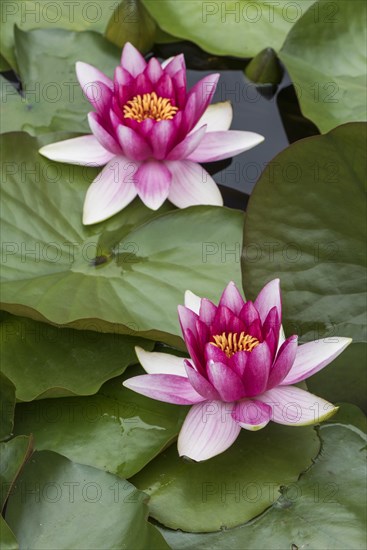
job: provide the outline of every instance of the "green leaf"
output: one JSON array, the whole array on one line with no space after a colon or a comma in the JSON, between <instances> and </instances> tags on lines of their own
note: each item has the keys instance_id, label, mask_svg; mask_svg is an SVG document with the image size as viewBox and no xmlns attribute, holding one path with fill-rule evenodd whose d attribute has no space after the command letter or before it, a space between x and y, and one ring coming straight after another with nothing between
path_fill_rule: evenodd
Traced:
<instances>
[{"instance_id":1,"label":"green leaf","mask_svg":"<svg viewBox=\"0 0 367 550\"><path fill-rule=\"evenodd\" d=\"M4 442L0 443L0 480L1 492L0 507L2 513L7 499L10 494L11 494L12 488L22 468L32 453L32 437L28 437L21 435L5 443Z\"/></svg>"},{"instance_id":2,"label":"green leaf","mask_svg":"<svg viewBox=\"0 0 367 550\"><path fill-rule=\"evenodd\" d=\"M190 289L197 294L216 301L229 280L240 281L239 257L243 216L241 212L220 207L194 207L165 213L167 206L156 213L143 206L138 199L123 211L106 222L90 227L83 226L81 219L84 198L88 185L97 174L97 170L51 162L36 153L41 142L25 134L2 135L2 155L4 163L3 193L3 264L2 307L11 313L57 324L108 332L132 333L178 346L182 344L177 316L177 305L183 302L185 290Z\"/></svg>"},{"instance_id":3,"label":"green leaf","mask_svg":"<svg viewBox=\"0 0 367 550\"><path fill-rule=\"evenodd\" d=\"M202 0L194 0L179 2L175 0L142 0L145 6L156 21L161 29L176 37L194 42L207 52L220 55L230 55L244 58L255 56L262 48L269 47L279 50L287 34L299 17L313 4L314 0L304 0L300 3L290 3L285 0L281 0L273 3L260 0L253 2L242 0L228 2L202 2Z\"/></svg>"},{"instance_id":4,"label":"green leaf","mask_svg":"<svg viewBox=\"0 0 367 550\"><path fill-rule=\"evenodd\" d=\"M362 432L363 434L367 434L367 419L365 414L355 405L348 403L342 403L336 414L331 417L327 422L329 424L343 424L351 428L356 428Z\"/></svg>"},{"instance_id":5,"label":"green leaf","mask_svg":"<svg viewBox=\"0 0 367 550\"><path fill-rule=\"evenodd\" d=\"M121 385L124 379L142 373L140 369L130 369L124 378L117 378L106 383L96 395L88 397L48 399L27 404L19 404L16 409L15 433L32 433L34 437L34 446L36 450L49 450L54 451L74 461L114 473L124 478L130 477L139 471L177 437L187 409L153 400L132 392Z\"/></svg>"},{"instance_id":6,"label":"green leaf","mask_svg":"<svg viewBox=\"0 0 367 550\"><path fill-rule=\"evenodd\" d=\"M327 337L352 337L354 342L338 359L336 363L308 381L309 389L331 400L347 401L364 406L366 393L365 368L366 317L364 313L366 269L365 258L366 227L365 222L365 159L366 125L362 123L351 123L339 127L325 135L317 136L296 142L281 153L270 163L258 182L249 201L244 232L244 246L242 258L243 284L247 299L253 299L266 282L276 277L280 277L284 307L283 320L287 334L300 334L303 341L316 340Z\"/></svg>"},{"instance_id":7,"label":"green leaf","mask_svg":"<svg viewBox=\"0 0 367 550\"><path fill-rule=\"evenodd\" d=\"M12 381L0 371L0 401L1 413L0 436L0 441L4 440L9 438L12 434L14 419L14 413L16 397L15 393L16 391L15 387Z\"/></svg>"},{"instance_id":8,"label":"green leaf","mask_svg":"<svg viewBox=\"0 0 367 550\"><path fill-rule=\"evenodd\" d=\"M158 26L156 27L156 31L155 42L158 44L169 44L180 41L180 39L164 31Z\"/></svg>"},{"instance_id":9,"label":"green leaf","mask_svg":"<svg viewBox=\"0 0 367 550\"><path fill-rule=\"evenodd\" d=\"M9 64L1 54L0 55L0 70L1 72L5 72L11 70L11 68Z\"/></svg>"},{"instance_id":10,"label":"green leaf","mask_svg":"<svg viewBox=\"0 0 367 550\"><path fill-rule=\"evenodd\" d=\"M279 61L275 52L272 48L265 48L250 61L245 70L245 74L252 82L260 84L272 84L276 85L281 82L283 74Z\"/></svg>"},{"instance_id":11,"label":"green leaf","mask_svg":"<svg viewBox=\"0 0 367 550\"><path fill-rule=\"evenodd\" d=\"M147 53L152 47L155 41L156 25L154 21L140 0L122 0L115 10L108 24L105 35L108 40L120 47L124 46L126 42L130 42L143 53Z\"/></svg>"},{"instance_id":12,"label":"green leaf","mask_svg":"<svg viewBox=\"0 0 367 550\"><path fill-rule=\"evenodd\" d=\"M363 550L365 546L365 498L366 484L364 451L365 441L354 427L339 425L325 425L321 427L322 450L315 463L298 481L283 488L282 495L274 505L258 519L251 523L235 529L211 534L198 534L177 532L161 528L166 540L174 550L220 550L246 548L246 550L257 550L265 547L269 550L304 548L343 550ZM239 508L243 503L242 499L238 504Z\"/></svg>"},{"instance_id":13,"label":"green leaf","mask_svg":"<svg viewBox=\"0 0 367 550\"><path fill-rule=\"evenodd\" d=\"M19 550L19 547L15 538L14 534L9 527L2 516L0 516L0 545L2 550Z\"/></svg>"},{"instance_id":14,"label":"green leaf","mask_svg":"<svg viewBox=\"0 0 367 550\"><path fill-rule=\"evenodd\" d=\"M333 402L339 402L350 401L364 410L367 410L366 395L367 385L365 377L367 346L366 342L353 343L338 357L333 361L329 368L324 369L307 380L308 387L311 392Z\"/></svg>"},{"instance_id":15,"label":"green leaf","mask_svg":"<svg viewBox=\"0 0 367 550\"><path fill-rule=\"evenodd\" d=\"M346 122L367 120L365 71L366 63L365 32L366 10L367 6L365 0L336 0L332 2L318 0L294 26L290 31L279 54L289 73L295 86L303 114L314 122L322 132L326 132L339 125Z\"/></svg>"},{"instance_id":16,"label":"green leaf","mask_svg":"<svg viewBox=\"0 0 367 550\"><path fill-rule=\"evenodd\" d=\"M15 46L23 92L21 97L13 86L5 81L1 83L2 90L1 99L4 112L2 123L2 132L25 130L32 134L63 130L81 133L90 133L86 115L91 109L89 102L84 98L81 87L77 80L74 63L81 61L94 65L112 78L115 67L119 64L121 51L96 32L74 32L58 29L48 30L42 29L25 32L15 27Z\"/></svg>"},{"instance_id":17,"label":"green leaf","mask_svg":"<svg viewBox=\"0 0 367 550\"><path fill-rule=\"evenodd\" d=\"M21 548L34 548L47 550L51 548L81 550L89 549L102 550L133 548L137 550L164 550L169 548L156 528L146 522L147 508L145 502L146 496L129 483L113 475L91 467L74 463L55 453L45 451L35 453L30 462L26 466L9 499L5 518L18 540Z\"/></svg>"},{"instance_id":18,"label":"green leaf","mask_svg":"<svg viewBox=\"0 0 367 550\"><path fill-rule=\"evenodd\" d=\"M1 0L1 11L2 31L0 35L0 50L2 55L13 69L17 70L17 63L14 53L14 24L24 30L29 30L35 28L47 28L57 32L57 29L67 29L76 31L91 30L103 32L111 15L117 4L117 0L99 0L92 2L81 0L77 2L65 2L61 0L54 0L46 4L38 1L30 0ZM52 48L52 39L49 44Z\"/></svg>"},{"instance_id":19,"label":"green leaf","mask_svg":"<svg viewBox=\"0 0 367 550\"><path fill-rule=\"evenodd\" d=\"M193 532L208 532L234 527L250 520L261 513L277 499L279 486L296 481L300 473L311 465L312 460L319 452L319 441L315 431L312 427L293 428L272 424L256 432L241 430L240 436L231 448L222 454L202 463L188 463L179 458L176 445L164 452L132 479L133 483L151 497L149 505L151 516L167 527Z\"/></svg>"},{"instance_id":20,"label":"green leaf","mask_svg":"<svg viewBox=\"0 0 367 550\"><path fill-rule=\"evenodd\" d=\"M2 349L0 355L0 368L16 387L16 396L19 401L27 401L49 397L60 397L72 395L88 395L95 394L104 382L123 373L126 368L137 361L134 349L137 344L151 351L154 346L153 342L130 336L103 334L95 331L96 324L91 321L94 331L81 331L57 327L23 318L8 315L0 325L0 336L2 343Z\"/></svg>"}]
</instances>

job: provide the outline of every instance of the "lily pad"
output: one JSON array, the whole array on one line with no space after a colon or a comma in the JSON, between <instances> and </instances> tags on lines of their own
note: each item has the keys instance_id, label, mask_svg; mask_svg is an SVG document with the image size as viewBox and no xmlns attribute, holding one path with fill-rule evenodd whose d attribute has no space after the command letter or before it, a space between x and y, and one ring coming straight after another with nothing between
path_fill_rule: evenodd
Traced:
<instances>
[{"instance_id":1,"label":"lily pad","mask_svg":"<svg viewBox=\"0 0 367 550\"><path fill-rule=\"evenodd\" d=\"M343 123L354 121L365 121L367 116L365 68L367 60L365 44L366 40L365 23L367 15L367 3L363 0L336 0L332 2L317 0L309 10L298 20L290 31L279 54L281 59L289 72L296 89L303 114L314 122L323 133Z\"/></svg>"},{"instance_id":2,"label":"lily pad","mask_svg":"<svg viewBox=\"0 0 367 550\"><path fill-rule=\"evenodd\" d=\"M0 481L1 491L0 508L2 512L9 494L11 494L12 488L22 468L32 453L32 448L33 442L31 437L21 435L5 443L0 443Z\"/></svg>"},{"instance_id":3,"label":"lily pad","mask_svg":"<svg viewBox=\"0 0 367 550\"><path fill-rule=\"evenodd\" d=\"M194 0L179 2L175 0L142 0L145 6L163 31L182 39L189 40L197 44L206 51L213 54L235 56L244 58L252 57L264 48L271 47L276 50L280 49L287 34L294 24L309 7L313 4L314 0L303 0L299 3L282 0L271 2L260 0L253 2L242 0L228 2L202 2L202 0Z\"/></svg>"},{"instance_id":4,"label":"lily pad","mask_svg":"<svg viewBox=\"0 0 367 550\"><path fill-rule=\"evenodd\" d=\"M0 371L0 401L1 413L0 436L0 441L9 438L12 434L14 418L14 414L16 397L15 394L16 390L14 385L12 381L8 378Z\"/></svg>"},{"instance_id":5,"label":"lily pad","mask_svg":"<svg viewBox=\"0 0 367 550\"><path fill-rule=\"evenodd\" d=\"M104 382L123 373L128 366L137 362L134 346L139 345L149 350L153 350L153 342L130 336L97 333L98 323L91 321L92 330L82 331L57 327L24 318L7 315L0 325L0 336L2 343L0 358L0 370L16 385L16 396L19 401L27 401L49 397L59 397L71 395L88 395L95 394Z\"/></svg>"},{"instance_id":6,"label":"lily pad","mask_svg":"<svg viewBox=\"0 0 367 550\"><path fill-rule=\"evenodd\" d=\"M117 378L106 383L96 395L88 397L48 399L27 404L19 404L16 409L15 433L34 433L34 449L54 451L76 462L96 467L118 475L124 478L132 476L139 471L176 438L186 413L185 408L155 401L132 392L121 385L124 378ZM141 369L129 369L128 377L141 373Z\"/></svg>"},{"instance_id":7,"label":"lily pad","mask_svg":"<svg viewBox=\"0 0 367 550\"><path fill-rule=\"evenodd\" d=\"M2 156L6 172L2 182L3 208L3 263L2 308L12 313L56 324L91 329L105 332L132 333L175 345L182 345L177 317L177 305L183 302L185 290L190 289L197 294L216 300L229 280L240 281L240 266L239 261L243 216L241 212L221 207L192 207L166 213L168 208L161 210L162 214L150 211L137 200L124 210L106 222L90 227L82 226L82 208L87 187L97 172L93 169L54 163L45 159L37 153L41 142L24 133L2 135ZM37 172L28 172L29 166Z\"/></svg>"},{"instance_id":8,"label":"lily pad","mask_svg":"<svg viewBox=\"0 0 367 550\"><path fill-rule=\"evenodd\" d=\"M2 516L0 516L0 545L2 550L19 550L19 547L14 535L10 528L7 524Z\"/></svg>"},{"instance_id":9,"label":"lily pad","mask_svg":"<svg viewBox=\"0 0 367 550\"><path fill-rule=\"evenodd\" d=\"M286 149L271 162L259 180L250 199L246 216L242 259L243 285L247 297L252 300L267 281L276 277L280 277L284 306L284 319L286 334L300 334L303 341L316 340L328 337L352 337L354 343L335 362L335 377L333 364L308 382L312 391L332 400L342 400L365 406L366 385L365 366L366 319L364 309L366 297L365 286L366 275L365 252L366 233L365 214L365 159L366 123L350 123L339 127L327 134L298 141Z\"/></svg>"},{"instance_id":10,"label":"lily pad","mask_svg":"<svg viewBox=\"0 0 367 550\"><path fill-rule=\"evenodd\" d=\"M161 528L162 533L173 550L222 550L242 548L249 550L257 550L264 547L264 540L267 550L277 550L284 548L309 548L341 550L365 550L365 524L366 508L365 504L366 474L364 453L365 439L354 427L338 424L321 426L322 450L315 463L298 481L283 488L281 496L268 511L251 523L235 529L213 534L197 534L177 532Z\"/></svg>"},{"instance_id":11,"label":"lily pad","mask_svg":"<svg viewBox=\"0 0 367 550\"><path fill-rule=\"evenodd\" d=\"M108 23L105 35L109 41L120 47L124 46L126 42L132 43L138 50L145 54L150 51L155 41L156 29L156 24L140 0L122 0L117 6Z\"/></svg>"},{"instance_id":12,"label":"lily pad","mask_svg":"<svg viewBox=\"0 0 367 550\"><path fill-rule=\"evenodd\" d=\"M309 467L319 450L320 444L315 430L311 427L293 428L272 424L257 432L241 431L240 436L232 447L224 453L202 463L188 463L179 458L176 445L171 446L131 480L140 489L146 492L150 497L149 507L151 516L167 527L193 532L208 532L231 528L242 524L252 519L261 513L277 499L279 487L296 481L300 473Z\"/></svg>"},{"instance_id":13,"label":"lily pad","mask_svg":"<svg viewBox=\"0 0 367 550\"><path fill-rule=\"evenodd\" d=\"M117 0L106 0L95 2L90 2L86 0L70 3L60 0L54 0L46 4L35 0L1 0L1 13L2 31L0 37L0 50L2 55L13 69L17 70L17 63L14 53L14 24L24 30L29 30L35 28L45 28L52 29L52 32L58 29L67 29L76 31L91 30L103 32L117 4ZM52 47L52 40L48 45Z\"/></svg>"},{"instance_id":14,"label":"lily pad","mask_svg":"<svg viewBox=\"0 0 367 550\"><path fill-rule=\"evenodd\" d=\"M89 102L84 98L81 87L77 80L74 63L81 61L100 67L104 73L111 77L120 60L121 51L99 34L91 31L75 32L59 29L41 29L25 32L15 27L15 50L18 62L20 79L22 83L22 95L9 83L2 81L2 104L4 108L4 114L2 118L2 132L25 130L32 134L63 130L71 132L90 133L86 115L91 109Z\"/></svg>"},{"instance_id":15,"label":"lily pad","mask_svg":"<svg viewBox=\"0 0 367 550\"><path fill-rule=\"evenodd\" d=\"M8 503L5 519L17 537L21 548L34 548L47 550L51 548L85 550L85 548L98 550L124 548L133 548L137 550L169 549L157 529L146 521L147 509L145 502L146 496L126 481L95 468L74 463L55 453L45 451L35 453L17 482Z\"/></svg>"}]
</instances>

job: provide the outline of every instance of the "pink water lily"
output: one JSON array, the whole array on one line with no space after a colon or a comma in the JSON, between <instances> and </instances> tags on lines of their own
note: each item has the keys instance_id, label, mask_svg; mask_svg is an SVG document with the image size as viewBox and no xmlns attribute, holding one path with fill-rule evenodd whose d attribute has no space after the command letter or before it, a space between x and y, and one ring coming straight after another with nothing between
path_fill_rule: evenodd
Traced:
<instances>
[{"instance_id":1,"label":"pink water lily","mask_svg":"<svg viewBox=\"0 0 367 550\"><path fill-rule=\"evenodd\" d=\"M223 205L222 198L214 179L197 163L226 159L249 149L262 142L264 138L257 133L242 131L228 131L233 115L230 103L224 102L210 105L219 77L218 73L206 76L188 92L186 88L186 69L183 55L178 55L161 64L155 57L148 61L128 42L122 52L121 65L116 68L113 81L95 67L79 61L76 66L77 77L87 98L95 110L88 115L89 124L92 134L52 144L41 148L40 153L51 160L81 165L106 166L88 189L84 205L83 223L87 225L102 221L114 215L125 207L138 195L149 208L157 210L167 198L179 208L200 204L213 205Z\"/></svg>"},{"instance_id":2,"label":"pink water lily","mask_svg":"<svg viewBox=\"0 0 367 550\"><path fill-rule=\"evenodd\" d=\"M298 345L297 336L293 335L286 339L281 324L282 315L279 279L274 279L263 288L254 302L244 300L233 282L226 287L217 306L207 299L202 299L187 291L185 297L185 306L179 306L179 318L184 338L191 360L184 359L162 353L151 353L137 347L138 358L148 374L130 378L124 382L124 386L151 398L175 404L192 405L182 427L178 440L178 451L180 456L185 456L197 461L205 460L223 452L235 441L241 429L257 430L265 427L271 421L292 426L301 426L318 423L332 415L338 409L334 405L294 385L306 379L326 366L350 344L351 338L336 337Z\"/></svg>"}]
</instances>

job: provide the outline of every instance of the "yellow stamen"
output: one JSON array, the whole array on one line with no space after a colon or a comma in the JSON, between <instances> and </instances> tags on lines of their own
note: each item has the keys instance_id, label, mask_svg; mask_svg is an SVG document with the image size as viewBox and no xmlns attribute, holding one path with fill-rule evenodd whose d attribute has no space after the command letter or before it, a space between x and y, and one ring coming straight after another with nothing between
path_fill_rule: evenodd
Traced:
<instances>
[{"instance_id":1,"label":"yellow stamen","mask_svg":"<svg viewBox=\"0 0 367 550\"><path fill-rule=\"evenodd\" d=\"M224 332L220 335L215 335L212 337L214 341L210 343L220 349L226 353L227 357L231 357L235 353L241 351L248 351L250 352L260 343L258 339L243 332L242 331L238 337L238 333L228 333L228 335Z\"/></svg>"},{"instance_id":2,"label":"yellow stamen","mask_svg":"<svg viewBox=\"0 0 367 550\"><path fill-rule=\"evenodd\" d=\"M175 106L172 105L170 99L166 98L158 97L156 93L152 92L153 93L147 93L142 96L138 95L124 105L123 110L124 118L128 118L133 119L140 123L148 118L158 121L173 119L179 109Z\"/></svg>"}]
</instances>

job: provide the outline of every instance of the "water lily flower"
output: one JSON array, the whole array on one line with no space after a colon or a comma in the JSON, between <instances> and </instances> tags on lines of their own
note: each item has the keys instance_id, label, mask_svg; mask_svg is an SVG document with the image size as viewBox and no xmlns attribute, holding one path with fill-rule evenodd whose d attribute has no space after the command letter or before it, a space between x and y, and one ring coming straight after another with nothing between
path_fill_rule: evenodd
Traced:
<instances>
[{"instance_id":1,"label":"water lily flower","mask_svg":"<svg viewBox=\"0 0 367 550\"><path fill-rule=\"evenodd\" d=\"M178 438L178 454L199 461L206 460L227 450L237 438L241 429L256 430L263 428L271 421L291 426L301 426L318 423L334 414L338 407L294 385L306 379L326 366L350 344L351 338L335 337L298 345L297 336L293 335L286 339L281 325L282 314L279 279L275 279L265 286L254 301L244 301L235 284L231 281L224 291L217 306L208 299L198 297L188 291L185 296L185 306L178 306L179 318L185 342L191 359L184 359L163 353L147 352L140 348L136 349L139 360L148 374L126 379L124 386L151 398L175 404L192 405L186 417Z\"/></svg>"},{"instance_id":2,"label":"water lily flower","mask_svg":"<svg viewBox=\"0 0 367 550\"><path fill-rule=\"evenodd\" d=\"M116 68L113 81L95 67L81 62L76 63L77 77L87 98L95 110L87 115L92 134L48 145L40 149L40 153L51 160L80 165L106 166L88 189L84 205L83 223L87 225L102 221L114 215L125 207L138 195L149 208L156 211L167 198L179 208L200 204L213 205L223 205L222 197L214 180L198 163L215 161L228 158L250 149L263 141L263 137L255 132L229 130L233 115L230 101L210 105L220 74L207 75L188 92L186 86L186 70L184 56L178 55L161 64L154 56L148 61L128 42L123 48L121 65Z\"/></svg>"}]
</instances>

